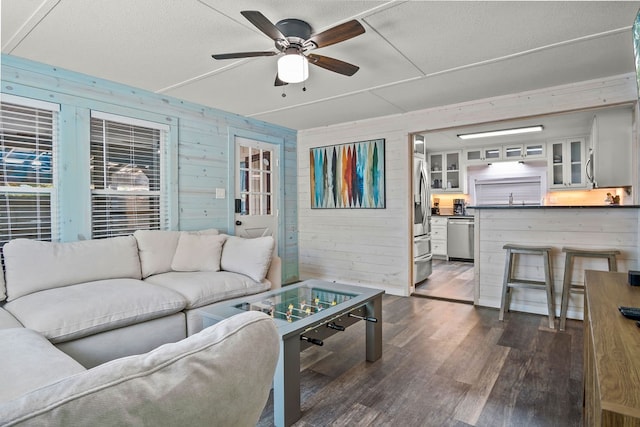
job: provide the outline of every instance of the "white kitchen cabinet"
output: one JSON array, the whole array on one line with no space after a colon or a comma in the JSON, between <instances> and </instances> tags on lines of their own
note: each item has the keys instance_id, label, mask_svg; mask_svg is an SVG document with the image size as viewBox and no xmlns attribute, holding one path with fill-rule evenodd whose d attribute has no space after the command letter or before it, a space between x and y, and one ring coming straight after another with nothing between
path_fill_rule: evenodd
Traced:
<instances>
[{"instance_id":1,"label":"white kitchen cabinet","mask_svg":"<svg viewBox=\"0 0 640 427\"><path fill-rule=\"evenodd\" d=\"M431 238L432 252L433 256L447 259L447 233L448 217L432 216L431 219Z\"/></svg>"},{"instance_id":2,"label":"white kitchen cabinet","mask_svg":"<svg viewBox=\"0 0 640 427\"><path fill-rule=\"evenodd\" d=\"M525 159L544 159L546 155L546 144L543 142L539 142L537 143L532 143L524 144L524 155Z\"/></svg>"},{"instance_id":3,"label":"white kitchen cabinet","mask_svg":"<svg viewBox=\"0 0 640 427\"><path fill-rule=\"evenodd\" d=\"M596 188L632 186L632 114L631 107L608 110L599 112L593 117L590 139L590 146L588 158L587 175L588 184Z\"/></svg>"},{"instance_id":4,"label":"white kitchen cabinet","mask_svg":"<svg viewBox=\"0 0 640 427\"><path fill-rule=\"evenodd\" d=\"M561 140L551 141L547 144L548 152L548 185L549 189L558 190L564 189L568 190L583 189L587 187L585 168L585 138L579 137L577 138L569 138Z\"/></svg>"},{"instance_id":5,"label":"white kitchen cabinet","mask_svg":"<svg viewBox=\"0 0 640 427\"><path fill-rule=\"evenodd\" d=\"M429 161L431 180L431 187L432 193L447 192L464 192L464 176L461 167L462 152L459 150L449 152L429 153Z\"/></svg>"},{"instance_id":6,"label":"white kitchen cabinet","mask_svg":"<svg viewBox=\"0 0 640 427\"><path fill-rule=\"evenodd\" d=\"M510 144L499 146L495 146L475 148L468 148L464 150L464 158L467 165L485 163L497 161L518 161L527 159L531 160L536 159L545 159L545 152L546 144L543 142L536 142L538 143Z\"/></svg>"},{"instance_id":7,"label":"white kitchen cabinet","mask_svg":"<svg viewBox=\"0 0 640 427\"><path fill-rule=\"evenodd\" d=\"M504 145L502 148L502 159L508 161L532 160L537 159L545 159L545 143L541 142L537 143L514 144L508 145Z\"/></svg>"},{"instance_id":8,"label":"white kitchen cabinet","mask_svg":"<svg viewBox=\"0 0 640 427\"><path fill-rule=\"evenodd\" d=\"M495 161L502 159L502 148L499 146L494 146L492 147L469 148L464 150L464 157L466 164L483 163Z\"/></svg>"}]
</instances>

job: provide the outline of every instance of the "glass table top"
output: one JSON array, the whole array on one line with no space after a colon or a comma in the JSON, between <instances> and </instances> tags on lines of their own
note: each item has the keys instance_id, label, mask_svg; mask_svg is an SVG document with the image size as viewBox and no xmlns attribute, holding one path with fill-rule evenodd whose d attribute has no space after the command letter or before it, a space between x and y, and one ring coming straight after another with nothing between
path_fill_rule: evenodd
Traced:
<instances>
[{"instance_id":1,"label":"glass table top","mask_svg":"<svg viewBox=\"0 0 640 427\"><path fill-rule=\"evenodd\" d=\"M288 290L285 289L277 294L266 297L258 301L250 302L244 302L234 305L235 308L247 311L261 311L270 315L271 317L284 320L291 323L305 318L331 307L338 305L355 297L357 294L335 291L312 286L303 286Z\"/></svg>"}]
</instances>

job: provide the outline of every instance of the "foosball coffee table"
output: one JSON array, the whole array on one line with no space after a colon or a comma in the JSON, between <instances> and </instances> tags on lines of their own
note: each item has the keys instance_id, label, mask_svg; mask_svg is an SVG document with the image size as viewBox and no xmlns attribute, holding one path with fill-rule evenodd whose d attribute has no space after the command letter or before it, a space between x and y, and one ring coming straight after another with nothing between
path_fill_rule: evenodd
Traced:
<instances>
[{"instance_id":1,"label":"foosball coffee table","mask_svg":"<svg viewBox=\"0 0 640 427\"><path fill-rule=\"evenodd\" d=\"M312 345L323 345L323 340L360 320L366 321L366 361L377 361L382 356L382 296L385 291L318 280L309 280L264 293L228 300L200 310L205 328L243 311L256 310L264 312L273 317L281 340L279 357L274 378L274 422L277 427L288 427L300 418L300 351Z\"/></svg>"}]
</instances>

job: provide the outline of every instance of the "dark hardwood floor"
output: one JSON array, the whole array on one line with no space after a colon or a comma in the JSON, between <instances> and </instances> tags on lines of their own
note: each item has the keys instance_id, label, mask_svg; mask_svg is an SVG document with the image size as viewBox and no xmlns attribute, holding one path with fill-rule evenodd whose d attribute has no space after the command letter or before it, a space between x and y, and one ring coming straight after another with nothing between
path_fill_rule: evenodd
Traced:
<instances>
[{"instance_id":1,"label":"dark hardwood floor","mask_svg":"<svg viewBox=\"0 0 640 427\"><path fill-rule=\"evenodd\" d=\"M434 259L432 263L432 274L425 280L417 284L415 288L414 295L422 296L460 302L473 303L474 295L474 266L473 262L463 261L447 261Z\"/></svg>"},{"instance_id":2,"label":"dark hardwood floor","mask_svg":"<svg viewBox=\"0 0 640 427\"><path fill-rule=\"evenodd\" d=\"M549 329L543 316L512 312L507 315L504 322L498 321L498 310L426 298L384 295L383 300L383 357L374 363L365 361L364 322L359 322L326 340L324 346L309 348L301 353L302 379L301 393L302 417L294 426L578 426L582 424L582 322L569 320L565 332ZM270 397L258 426L273 426L273 406Z\"/></svg>"}]
</instances>

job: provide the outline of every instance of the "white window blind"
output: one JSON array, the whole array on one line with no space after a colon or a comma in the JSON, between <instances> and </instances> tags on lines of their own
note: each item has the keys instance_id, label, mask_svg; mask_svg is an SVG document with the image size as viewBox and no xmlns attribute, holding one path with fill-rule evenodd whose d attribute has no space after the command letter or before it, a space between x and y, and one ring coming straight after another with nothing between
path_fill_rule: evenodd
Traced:
<instances>
[{"instance_id":1,"label":"white window blind","mask_svg":"<svg viewBox=\"0 0 640 427\"><path fill-rule=\"evenodd\" d=\"M480 206L483 205L509 205L510 196L514 205L539 205L541 202L541 180L539 176L508 179L484 180L476 181L475 189L476 193L476 204Z\"/></svg>"},{"instance_id":2,"label":"white window blind","mask_svg":"<svg viewBox=\"0 0 640 427\"><path fill-rule=\"evenodd\" d=\"M101 238L130 234L139 229L168 229L168 218L166 204L167 195L163 177L164 169L163 162L166 145L167 127L158 124L96 112L92 112L90 138L91 195L92 203L92 238Z\"/></svg>"},{"instance_id":3,"label":"white window blind","mask_svg":"<svg viewBox=\"0 0 640 427\"><path fill-rule=\"evenodd\" d=\"M25 238L49 241L58 240L59 236L56 183L57 141L57 119L58 105L3 94L0 104L0 246L12 239Z\"/></svg>"}]
</instances>

